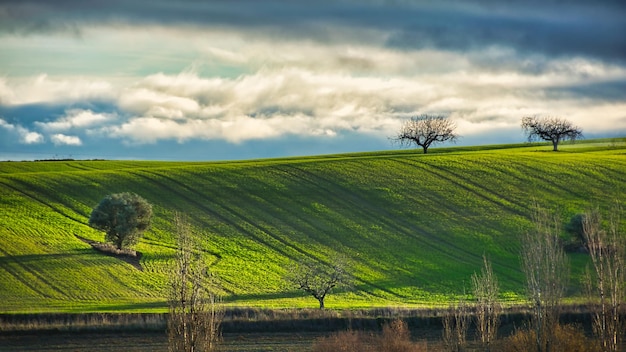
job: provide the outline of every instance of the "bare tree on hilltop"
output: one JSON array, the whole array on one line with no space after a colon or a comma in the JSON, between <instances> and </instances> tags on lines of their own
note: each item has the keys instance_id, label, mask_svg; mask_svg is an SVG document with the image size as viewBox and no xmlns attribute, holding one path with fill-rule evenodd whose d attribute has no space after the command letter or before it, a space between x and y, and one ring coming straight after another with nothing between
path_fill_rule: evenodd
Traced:
<instances>
[{"instance_id":1,"label":"bare tree on hilltop","mask_svg":"<svg viewBox=\"0 0 626 352\"><path fill-rule=\"evenodd\" d=\"M582 129L574 125L569 121L561 118L555 117L537 118L539 117L523 117L521 126L529 142L539 139L552 142L553 146L553 151L558 151L558 144L564 140L575 140L583 137Z\"/></svg>"},{"instance_id":2,"label":"bare tree on hilltop","mask_svg":"<svg viewBox=\"0 0 626 352\"><path fill-rule=\"evenodd\" d=\"M424 154L428 153L428 148L435 143L442 143L447 141L454 142L461 136L455 134L456 124L444 116L440 115L432 115L424 114L419 116L413 117L409 120L404 122L398 134L391 139L403 145L409 146L414 144L423 148Z\"/></svg>"}]
</instances>

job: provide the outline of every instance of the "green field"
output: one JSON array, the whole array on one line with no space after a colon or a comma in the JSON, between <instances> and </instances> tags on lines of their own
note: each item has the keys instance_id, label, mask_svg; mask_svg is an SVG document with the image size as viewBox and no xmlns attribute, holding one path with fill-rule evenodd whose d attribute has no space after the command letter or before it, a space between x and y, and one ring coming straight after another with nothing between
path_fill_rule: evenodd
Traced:
<instances>
[{"instance_id":1,"label":"green field","mask_svg":"<svg viewBox=\"0 0 626 352\"><path fill-rule=\"evenodd\" d=\"M468 291L471 274L480 270L483 253L489 256L500 281L503 300L518 301L522 298L524 278L519 268L519 237L532 226L529 220L533 200L559 213L565 224L571 216L595 204L607 212L614 199L626 200L626 143L601 140L562 146L560 152L550 152L551 145L521 145L432 149L428 155L413 151L404 151L230 162L66 161L0 163L0 312L164 311L167 267L173 262L173 212L178 211L188 214L195 231L202 236L206 258L220 278L225 302L230 305L268 307L315 307L318 302L288 287L282 278L288 262L303 255L326 263L339 253L348 259L355 281L354 289L327 297L327 308L353 308L444 304ZM137 193L154 205L153 226L136 248L142 252L143 272L120 260L100 254L75 236L102 241L105 236L86 225L92 208L107 194L128 191ZM578 279L587 259L583 254L571 254L572 272L570 298L579 294Z\"/></svg>"}]
</instances>

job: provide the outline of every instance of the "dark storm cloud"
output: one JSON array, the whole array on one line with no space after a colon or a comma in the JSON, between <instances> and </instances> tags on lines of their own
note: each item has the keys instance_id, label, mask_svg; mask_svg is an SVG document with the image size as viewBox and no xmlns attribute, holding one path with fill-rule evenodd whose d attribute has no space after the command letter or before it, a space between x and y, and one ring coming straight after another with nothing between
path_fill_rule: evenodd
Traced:
<instances>
[{"instance_id":1,"label":"dark storm cloud","mask_svg":"<svg viewBox=\"0 0 626 352\"><path fill-rule=\"evenodd\" d=\"M591 99L595 105L601 102L606 102L610 103L621 102L626 98L626 80L612 80L614 81L588 83L586 84L551 87L545 90L548 97L555 99L559 99L571 97L577 99Z\"/></svg>"},{"instance_id":2,"label":"dark storm cloud","mask_svg":"<svg viewBox=\"0 0 626 352\"><path fill-rule=\"evenodd\" d=\"M0 21L2 30L17 33L58 30L79 34L81 26L92 23L125 22L131 24L188 25L203 27L225 27L277 36L318 40L337 40L336 28L367 28L391 33L387 45L401 49L437 48L455 51L478 50L493 46L509 47L521 53L537 53L550 56L583 56L622 61L626 60L626 1L497 1L493 0L429 2L425 1L265 1L247 0L225 1L76 1L63 0L59 1L0 1Z\"/></svg>"},{"instance_id":3,"label":"dark storm cloud","mask_svg":"<svg viewBox=\"0 0 626 352\"><path fill-rule=\"evenodd\" d=\"M540 19L516 18L512 19L483 16L460 16L456 15L449 18L441 18L402 29L389 40L390 45L404 48L408 47L419 48L431 47L455 51L478 50L489 46L510 47L523 54L539 53L551 56L563 56L578 55L603 58L622 61L626 59L626 39L621 33L626 33L626 21L619 19L601 23L599 19L579 18L566 22L556 22Z\"/></svg>"}]
</instances>

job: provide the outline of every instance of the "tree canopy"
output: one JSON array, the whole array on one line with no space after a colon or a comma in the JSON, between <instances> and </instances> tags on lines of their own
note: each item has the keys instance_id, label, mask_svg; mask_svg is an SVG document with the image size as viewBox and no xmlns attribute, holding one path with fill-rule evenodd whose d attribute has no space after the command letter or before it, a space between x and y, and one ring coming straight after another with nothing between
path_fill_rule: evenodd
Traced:
<instances>
[{"instance_id":1,"label":"tree canopy","mask_svg":"<svg viewBox=\"0 0 626 352\"><path fill-rule=\"evenodd\" d=\"M433 144L440 143L448 141L455 142L460 136L455 133L456 128L456 124L444 116L440 115L432 115L425 114L411 118L404 122L397 135L392 139L403 145L409 146L413 144L422 147L425 154L428 152L428 148Z\"/></svg>"},{"instance_id":2,"label":"tree canopy","mask_svg":"<svg viewBox=\"0 0 626 352\"><path fill-rule=\"evenodd\" d=\"M308 260L303 260L297 263L292 267L288 268L286 280L291 283L299 289L311 295L318 300L320 309L324 309L324 298L330 293L332 289L342 286L346 287L350 285L350 278L347 272L345 262L342 258L337 258L329 265L325 265L321 263Z\"/></svg>"},{"instance_id":3,"label":"tree canopy","mask_svg":"<svg viewBox=\"0 0 626 352\"><path fill-rule=\"evenodd\" d=\"M522 120L522 128L529 142L539 139L552 142L553 146L553 151L558 151L558 144L563 140L575 140L583 137L582 130L578 127L574 125L569 121L561 118L555 117L537 118L539 117L524 117Z\"/></svg>"},{"instance_id":4,"label":"tree canopy","mask_svg":"<svg viewBox=\"0 0 626 352\"><path fill-rule=\"evenodd\" d=\"M103 198L98 205L92 211L89 221L89 225L94 228L106 232L106 241L113 243L117 249L127 248L136 244L144 232L150 227L152 214L152 208L151 204L137 194L125 192L125 193L110 194Z\"/></svg>"}]
</instances>

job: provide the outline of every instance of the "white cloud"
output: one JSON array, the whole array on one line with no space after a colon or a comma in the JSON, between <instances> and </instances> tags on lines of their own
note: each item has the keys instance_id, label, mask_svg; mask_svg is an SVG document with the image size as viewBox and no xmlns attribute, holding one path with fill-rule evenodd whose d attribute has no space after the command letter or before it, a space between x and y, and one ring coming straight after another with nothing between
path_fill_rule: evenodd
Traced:
<instances>
[{"instance_id":1,"label":"white cloud","mask_svg":"<svg viewBox=\"0 0 626 352\"><path fill-rule=\"evenodd\" d=\"M19 125L11 124L0 118L0 126L6 130L13 132L18 136L20 143L25 144L36 144L43 143L45 140L43 135L37 132L31 131Z\"/></svg>"},{"instance_id":2,"label":"white cloud","mask_svg":"<svg viewBox=\"0 0 626 352\"><path fill-rule=\"evenodd\" d=\"M175 95L178 94L184 94L184 92L178 93L171 90L168 92L162 92L157 89L151 89L140 87L127 89L119 100L120 107L127 111L135 113L147 113L148 115L169 118L181 118L186 114L190 114L198 112L199 108L199 103L189 97Z\"/></svg>"},{"instance_id":3,"label":"white cloud","mask_svg":"<svg viewBox=\"0 0 626 352\"><path fill-rule=\"evenodd\" d=\"M1 127L7 130L11 131L15 130L15 126L14 125L9 123L2 119L0 119L0 127Z\"/></svg>"},{"instance_id":4,"label":"white cloud","mask_svg":"<svg viewBox=\"0 0 626 352\"><path fill-rule=\"evenodd\" d=\"M17 105L47 103L62 103L99 100L111 100L115 98L115 94L113 86L110 82L98 79L76 78L51 78L44 73L33 78L23 79L0 79L0 103L7 105Z\"/></svg>"},{"instance_id":5,"label":"white cloud","mask_svg":"<svg viewBox=\"0 0 626 352\"><path fill-rule=\"evenodd\" d=\"M0 103L6 105L38 103L61 104L108 99L114 112L95 112L91 110L67 110L64 116L52 121L43 117L31 127L46 133L64 133L87 138L91 135L107 136L137 143L155 143L161 140L225 140L233 143L291 135L330 138L346 133L364 133L384 137L392 136L404 118L421 113L447 114L457 121L461 135L496 133L498 129L511 130L518 127L520 118L526 115L547 114L571 118L584 128L612 130L611 125L621 126L623 103L601 103L592 95L585 97L584 84L626 81L626 68L581 57L553 60L548 57L521 57L513 50L494 47L481 51L456 52L436 49L396 50L385 46L386 34L374 31L371 41L323 43L315 41L272 40L261 34L252 37L225 29L195 33L190 29L180 28L173 30L123 27L119 29L97 28L92 39L101 40L109 46L121 43L128 45L136 40L146 46L125 50L148 60L140 51L158 43L169 50L177 47L175 40L187 39L182 43L197 50L193 68L178 74L157 73L143 77L135 77L132 83L122 80L81 77L77 78L41 75L25 79L0 79ZM33 131L29 141L43 141L43 135ZM569 87L584 87L575 95Z\"/></svg>"},{"instance_id":6,"label":"white cloud","mask_svg":"<svg viewBox=\"0 0 626 352\"><path fill-rule=\"evenodd\" d=\"M21 133L22 138L21 139L24 144L36 144L43 143L44 141L44 136L39 133L25 130L23 131L25 132Z\"/></svg>"},{"instance_id":7,"label":"white cloud","mask_svg":"<svg viewBox=\"0 0 626 352\"><path fill-rule=\"evenodd\" d=\"M72 136L61 134L55 134L50 137L54 145L63 145L78 146L82 145L82 142L80 138L76 136Z\"/></svg>"},{"instance_id":8,"label":"white cloud","mask_svg":"<svg viewBox=\"0 0 626 352\"><path fill-rule=\"evenodd\" d=\"M117 119L116 114L110 113L95 113L90 110L72 109L67 111L63 117L51 122L36 122L35 124L42 129L46 131L65 131L73 128L78 129L83 129L89 127L97 126L107 122L111 123Z\"/></svg>"},{"instance_id":9,"label":"white cloud","mask_svg":"<svg viewBox=\"0 0 626 352\"><path fill-rule=\"evenodd\" d=\"M136 115L123 124L108 130L113 136L128 139L138 143L153 143L163 139L221 139L236 143L247 140L273 138L285 135L316 136L335 136L343 131L376 134L384 137L393 135L404 117L421 113L447 114L459 122L459 133L469 135L485 133L496 133L499 128L509 131L517 127L522 116L547 113L570 116L573 111L588 111L576 97L546 98L546 90L552 87L552 82L559 86L578 85L593 79L600 81L609 77L626 77L626 71L593 62L582 64L577 60L572 63L564 62L547 76L510 72L481 71L470 74L464 71L442 75L426 73L410 76L395 75L387 76L349 74L341 71L321 72L300 67L263 68L254 73L233 78L204 78L192 72L186 72L176 75L156 74L147 77L126 89L120 100L120 106ZM582 126L597 124L596 120L588 117L582 120Z\"/></svg>"}]
</instances>

